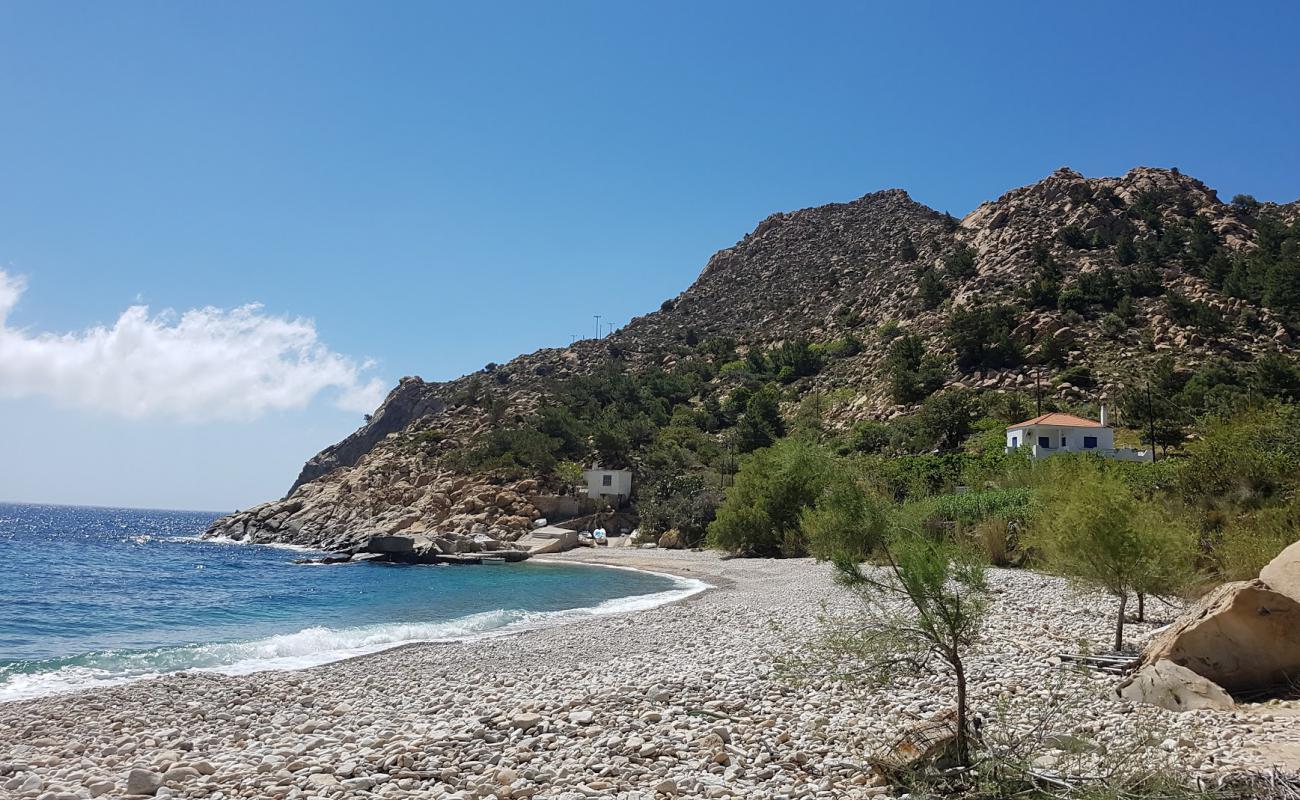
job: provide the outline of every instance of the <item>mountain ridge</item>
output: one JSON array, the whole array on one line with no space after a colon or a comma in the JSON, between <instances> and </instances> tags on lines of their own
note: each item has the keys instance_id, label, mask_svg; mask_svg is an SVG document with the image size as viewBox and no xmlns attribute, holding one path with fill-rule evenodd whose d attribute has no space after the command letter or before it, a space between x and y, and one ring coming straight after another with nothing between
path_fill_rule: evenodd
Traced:
<instances>
[{"instance_id":1,"label":"mountain ridge","mask_svg":"<svg viewBox=\"0 0 1300 800\"><path fill-rule=\"evenodd\" d=\"M960 220L916 202L904 189L877 190L850 201L770 214L735 244L712 255L690 287L607 337L536 351L448 382L403 378L362 428L308 460L286 497L218 520L211 535L339 548L385 533L437 531L450 547L496 546L525 532L539 511L532 498L558 487L552 474L520 475L465 467L463 456L496 430L526 423L567 383L595 374L699 373L708 377L682 407L720 406L747 380L734 365L748 354L803 341L837 353L812 374L798 375L783 385L785 413L809 394L852 395L825 414L831 427L905 414L918 400L900 400L889 379L891 339L880 332L896 325L917 336L947 386L1009 393L1033 385L1027 366L1087 369L1093 386L1051 386L1063 403L1105 399L1135 370L1166 356L1187 369L1221 358L1244 363L1274 351L1293 356L1290 282L1300 281L1288 271L1273 294L1243 283L1255 273L1262 240L1300 219L1300 203L1223 202L1208 185L1175 169L1137 167L1118 177L1088 178L1067 168L981 204ZM954 322L1003 308L1006 348L1024 354L1017 363L966 363L952 344Z\"/></svg>"}]
</instances>

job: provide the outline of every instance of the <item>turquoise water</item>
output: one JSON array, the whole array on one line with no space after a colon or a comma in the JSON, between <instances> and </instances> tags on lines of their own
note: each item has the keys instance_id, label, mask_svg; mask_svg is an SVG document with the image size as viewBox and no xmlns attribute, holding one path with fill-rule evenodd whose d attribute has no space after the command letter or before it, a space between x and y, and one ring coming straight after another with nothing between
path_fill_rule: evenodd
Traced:
<instances>
[{"instance_id":1,"label":"turquoise water","mask_svg":"<svg viewBox=\"0 0 1300 800\"><path fill-rule=\"evenodd\" d=\"M415 641L453 640L493 635L669 602L699 590L701 583L638 571L533 562L505 565L463 567L373 564L295 565L303 553L283 548L198 541L197 536L216 515L202 513L0 504L0 701L121 682L184 669L209 669L232 674L269 669L299 668Z\"/></svg>"}]
</instances>

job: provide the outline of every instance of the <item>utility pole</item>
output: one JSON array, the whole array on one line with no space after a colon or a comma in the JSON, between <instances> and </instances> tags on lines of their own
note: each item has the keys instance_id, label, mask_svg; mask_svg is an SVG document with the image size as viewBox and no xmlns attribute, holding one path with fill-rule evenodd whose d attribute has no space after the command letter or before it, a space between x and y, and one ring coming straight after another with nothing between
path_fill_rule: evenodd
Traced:
<instances>
[{"instance_id":1,"label":"utility pole","mask_svg":"<svg viewBox=\"0 0 1300 800\"><path fill-rule=\"evenodd\" d=\"M606 323L606 336L612 334L612 330L614 326L614 323Z\"/></svg>"},{"instance_id":2,"label":"utility pole","mask_svg":"<svg viewBox=\"0 0 1300 800\"><path fill-rule=\"evenodd\" d=\"M571 339L570 346L572 346L575 342L578 337L575 333L575 335L571 335Z\"/></svg>"},{"instance_id":3,"label":"utility pole","mask_svg":"<svg viewBox=\"0 0 1300 800\"><path fill-rule=\"evenodd\" d=\"M596 337L597 339L601 338L600 331L600 323L601 315L598 314L594 315L596 326Z\"/></svg>"},{"instance_id":4,"label":"utility pole","mask_svg":"<svg viewBox=\"0 0 1300 800\"><path fill-rule=\"evenodd\" d=\"M1148 408L1149 438L1151 443L1152 457L1153 464L1156 458L1155 420L1154 416L1151 385L1148 379L1146 388L1147 404Z\"/></svg>"},{"instance_id":5,"label":"utility pole","mask_svg":"<svg viewBox=\"0 0 1300 800\"><path fill-rule=\"evenodd\" d=\"M1042 396L1040 379L1041 373L1041 368L1035 366L1035 383L1036 405L1036 416L1042 416Z\"/></svg>"}]
</instances>

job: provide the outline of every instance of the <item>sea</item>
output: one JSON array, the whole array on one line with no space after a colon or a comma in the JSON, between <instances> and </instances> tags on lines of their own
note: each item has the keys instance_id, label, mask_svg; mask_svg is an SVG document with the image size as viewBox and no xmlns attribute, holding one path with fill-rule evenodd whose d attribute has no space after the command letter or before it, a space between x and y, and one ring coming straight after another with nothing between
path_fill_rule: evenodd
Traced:
<instances>
[{"instance_id":1,"label":"sea","mask_svg":"<svg viewBox=\"0 0 1300 800\"><path fill-rule=\"evenodd\" d=\"M206 541L199 538L215 513L0 503L0 702L127 682L178 671L199 670L238 674L274 669L299 669L414 642L448 642L502 635L672 602L708 588L701 582L637 570L539 562L476 566L393 565L368 562L327 565L294 564L310 552L295 548Z\"/></svg>"}]
</instances>

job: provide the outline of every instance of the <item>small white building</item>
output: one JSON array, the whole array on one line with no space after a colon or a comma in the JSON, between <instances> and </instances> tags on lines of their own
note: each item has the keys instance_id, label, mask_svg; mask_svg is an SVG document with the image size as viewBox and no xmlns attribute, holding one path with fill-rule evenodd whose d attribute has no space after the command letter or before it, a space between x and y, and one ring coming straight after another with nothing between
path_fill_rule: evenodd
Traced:
<instances>
[{"instance_id":1,"label":"small white building","mask_svg":"<svg viewBox=\"0 0 1300 800\"><path fill-rule=\"evenodd\" d=\"M632 471L625 469L606 469L598 466L583 471L587 486L587 495L592 498L608 500L615 507L630 498L632 485Z\"/></svg>"},{"instance_id":2,"label":"small white building","mask_svg":"<svg viewBox=\"0 0 1300 800\"><path fill-rule=\"evenodd\" d=\"M1038 459L1061 453L1089 452L1107 458L1128 461L1150 462L1154 460L1152 449L1115 448L1113 428L1106 423L1105 409L1103 407L1100 422L1064 413L1049 413L1006 427L1006 447L1008 452L1021 447L1030 447L1031 458Z\"/></svg>"}]
</instances>

